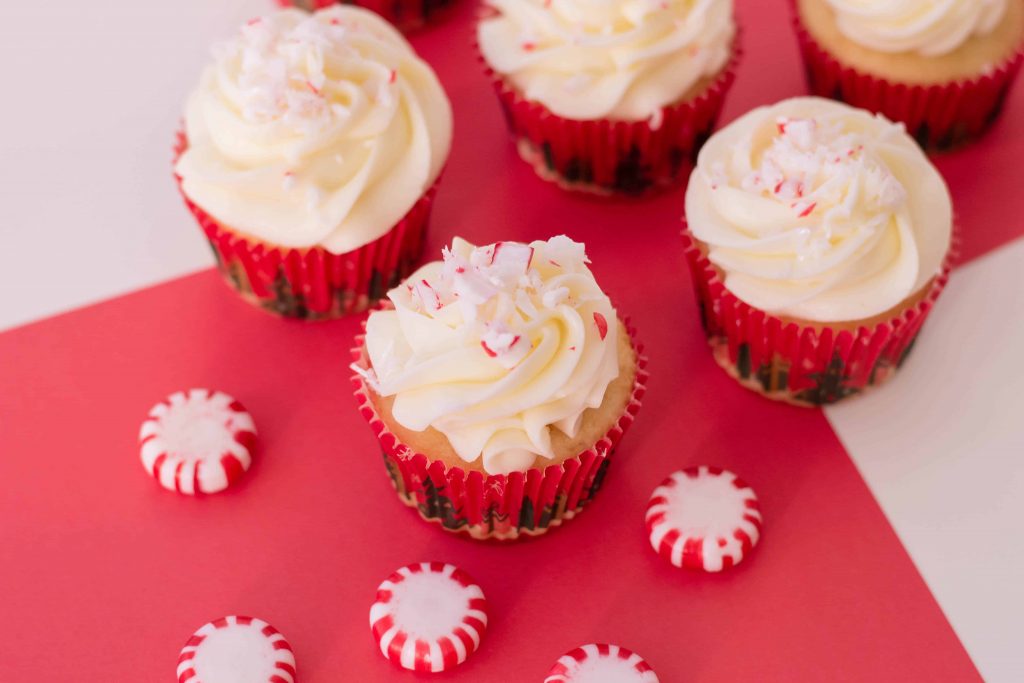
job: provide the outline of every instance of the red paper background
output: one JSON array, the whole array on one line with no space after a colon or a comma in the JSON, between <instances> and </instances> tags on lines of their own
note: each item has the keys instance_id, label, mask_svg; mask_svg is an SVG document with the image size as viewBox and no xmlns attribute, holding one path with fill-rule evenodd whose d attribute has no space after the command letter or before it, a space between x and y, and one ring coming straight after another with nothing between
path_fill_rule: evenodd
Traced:
<instances>
[{"instance_id":1,"label":"red paper background","mask_svg":"<svg viewBox=\"0 0 1024 683\"><path fill-rule=\"evenodd\" d=\"M430 254L456 233L476 241L542 238L561 231L586 242L599 280L636 324L647 346L652 376L643 410L613 462L604 490L578 519L542 538L510 546L476 544L422 523L394 497L376 445L349 392L347 349L359 321L307 324L277 320L242 303L209 271L0 335L0 666L0 681L171 681L180 646L205 620L233 613L258 615L281 629L293 644L302 682L425 680L394 668L373 649L367 613L378 582L403 563L434 559L456 563L476 577L490 599L492 620L480 652L440 681L539 681L559 654L587 641L610 641L634 649L650 660L663 681L967 681L980 677L821 412L774 404L738 387L714 365L703 340L678 239L682 190L640 203L602 201L569 195L535 178L506 140L494 95L473 58L470 2L465 2L446 23L413 39L442 77L455 105L457 132L454 152L438 198ZM261 431L255 464L238 486L215 496L189 500L158 488L138 464L137 429L151 405L170 392L194 385L223 389L245 402ZM675 570L651 552L643 531L643 511L650 491L670 470L703 462L733 468L759 491L766 523L764 539L747 562L719 577ZM979 145L938 160L953 188L971 258L1024 232L1006 218L1024 210L1014 169L1024 150L1019 90L1002 121ZM754 105L805 92L782 0L739 0L747 55L726 110L729 119ZM184 210L168 222L201 235Z\"/></svg>"}]
</instances>

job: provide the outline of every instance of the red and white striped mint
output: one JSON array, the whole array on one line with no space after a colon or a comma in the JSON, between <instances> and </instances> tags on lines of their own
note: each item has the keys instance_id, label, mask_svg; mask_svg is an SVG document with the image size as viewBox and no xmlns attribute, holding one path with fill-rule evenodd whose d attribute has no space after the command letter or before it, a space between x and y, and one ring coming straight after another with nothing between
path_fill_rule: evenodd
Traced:
<instances>
[{"instance_id":1,"label":"red and white striped mint","mask_svg":"<svg viewBox=\"0 0 1024 683\"><path fill-rule=\"evenodd\" d=\"M604 644L588 644L577 648L560 657L545 678L544 683L658 683L659 679L649 664L641 657L630 650L616 645Z\"/></svg>"},{"instance_id":2,"label":"red and white striped mint","mask_svg":"<svg viewBox=\"0 0 1024 683\"><path fill-rule=\"evenodd\" d=\"M745 482L731 472L715 467L701 466L674 472L655 489L648 504L645 520L652 546L659 555L675 566L716 572L739 563L757 543L761 535L762 518L756 494Z\"/></svg>"},{"instance_id":3,"label":"red and white striped mint","mask_svg":"<svg viewBox=\"0 0 1024 683\"><path fill-rule=\"evenodd\" d=\"M203 389L192 389L186 392L176 392L153 408L140 430L140 455L144 467L164 488L185 494L214 493L225 489L249 468L256 431L252 418L240 403L227 394Z\"/></svg>"},{"instance_id":4,"label":"red and white striped mint","mask_svg":"<svg viewBox=\"0 0 1024 683\"><path fill-rule=\"evenodd\" d=\"M178 683L294 683L296 672L294 655L288 641L273 626L259 619L241 616L227 616L204 625L188 640L179 657L177 669Z\"/></svg>"},{"instance_id":5,"label":"red and white striped mint","mask_svg":"<svg viewBox=\"0 0 1024 683\"><path fill-rule=\"evenodd\" d=\"M478 649L488 622L486 599L481 589L467 573L449 564L434 562L408 565L397 570L378 587L376 599L370 610L370 623L373 635L385 657L404 668L420 672L438 672L454 668Z\"/></svg>"}]
</instances>

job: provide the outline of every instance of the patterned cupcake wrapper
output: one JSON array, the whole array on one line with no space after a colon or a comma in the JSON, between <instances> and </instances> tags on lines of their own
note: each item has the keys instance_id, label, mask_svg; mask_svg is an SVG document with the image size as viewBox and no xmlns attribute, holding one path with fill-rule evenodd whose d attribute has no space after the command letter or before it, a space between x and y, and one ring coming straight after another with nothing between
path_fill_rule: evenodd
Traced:
<instances>
[{"instance_id":1,"label":"patterned cupcake wrapper","mask_svg":"<svg viewBox=\"0 0 1024 683\"><path fill-rule=\"evenodd\" d=\"M737 66L741 57L740 38L737 33L731 59L710 85L697 98L662 108L657 116L644 121L574 120L559 117L538 102L527 100L510 82L490 68L477 47L479 58L496 91L510 132L523 159L532 165L539 175L566 188L604 194L638 196L676 185L685 179L701 147L711 134L722 109L725 97L735 78Z\"/></svg>"},{"instance_id":2,"label":"patterned cupcake wrapper","mask_svg":"<svg viewBox=\"0 0 1024 683\"><path fill-rule=\"evenodd\" d=\"M365 311L410 273L421 256L433 201L437 186L437 181L394 227L379 238L350 252L335 254L319 247L301 249L272 246L226 229L182 193L182 197L208 239L220 270L229 284L246 300L269 312L287 317L306 319L328 319ZM180 132L174 151L175 162L187 146L187 139ZM181 191L181 177L174 175Z\"/></svg>"},{"instance_id":3,"label":"patterned cupcake wrapper","mask_svg":"<svg viewBox=\"0 0 1024 683\"><path fill-rule=\"evenodd\" d=\"M819 44L802 23L794 5L794 26L804 64L807 83L812 93L884 115L892 121L901 122L923 148L936 151L948 150L965 144L981 136L997 118L1024 61L1024 45L1004 62L977 78L936 85L914 85L889 81L842 64Z\"/></svg>"},{"instance_id":4,"label":"patterned cupcake wrapper","mask_svg":"<svg viewBox=\"0 0 1024 683\"><path fill-rule=\"evenodd\" d=\"M940 271L921 300L890 319L869 327L861 327L854 331L828 328L817 329L782 320L741 301L726 289L717 271L704 254L684 222L683 240L704 328L716 362L744 386L774 399L807 406L830 404L884 382L892 376L907 357L924 322L947 282L956 251L956 235Z\"/></svg>"},{"instance_id":5,"label":"patterned cupcake wrapper","mask_svg":"<svg viewBox=\"0 0 1024 683\"><path fill-rule=\"evenodd\" d=\"M356 5L373 11L381 16L404 32L412 31L422 27L452 5L454 0L277 0L277 4L282 7L294 6L310 11L321 9L337 4Z\"/></svg>"},{"instance_id":6,"label":"patterned cupcake wrapper","mask_svg":"<svg viewBox=\"0 0 1024 683\"><path fill-rule=\"evenodd\" d=\"M424 520L438 524L445 530L466 534L475 539L513 540L524 536L537 536L573 517L594 497L604 481L612 454L639 411L647 377L646 360L631 328L627 327L637 356L637 370L630 401L613 427L590 449L560 464L502 475L491 475L448 466L414 451L394 434L380 417L369 395L370 390L359 373L352 377L354 392L361 412L380 442L387 471L401 501L416 510ZM365 369L369 365L361 334L352 352L355 363Z\"/></svg>"}]
</instances>

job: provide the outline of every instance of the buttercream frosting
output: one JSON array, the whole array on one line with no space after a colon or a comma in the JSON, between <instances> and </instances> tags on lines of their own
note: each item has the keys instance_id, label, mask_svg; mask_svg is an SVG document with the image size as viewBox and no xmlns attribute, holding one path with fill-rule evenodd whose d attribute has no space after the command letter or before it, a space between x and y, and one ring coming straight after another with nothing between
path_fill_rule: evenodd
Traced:
<instances>
[{"instance_id":1,"label":"buttercream frosting","mask_svg":"<svg viewBox=\"0 0 1024 683\"><path fill-rule=\"evenodd\" d=\"M735 30L732 0L487 0L495 14L479 22L477 39L486 62L497 72L508 78L527 98L541 103L561 117L577 120L606 119L641 120L656 116L664 106L675 103L702 80L718 73L729 61Z\"/></svg>"},{"instance_id":2,"label":"buttercream frosting","mask_svg":"<svg viewBox=\"0 0 1024 683\"><path fill-rule=\"evenodd\" d=\"M691 232L708 248L710 261L724 273L726 288L744 302L771 313L816 322L860 321L885 312L924 288L940 270L950 244L952 224L951 198L942 177L901 125L844 104L817 98L795 98L751 111L711 137L700 153L686 194L686 213Z\"/></svg>"},{"instance_id":3,"label":"buttercream frosting","mask_svg":"<svg viewBox=\"0 0 1024 683\"><path fill-rule=\"evenodd\" d=\"M446 437L457 455L466 462L481 460L486 473L499 474L529 469L538 457L552 459L551 429L556 429L573 438L579 431L585 410L601 406L608 384L619 375L618 353L619 323L614 309L591 275L583 245L563 236L526 244L505 241L478 248L456 237L443 260L426 265L388 295L395 308L370 314L365 342L371 366L365 375L371 388L381 396L393 396L392 417L408 430L422 431L431 426Z\"/></svg>"},{"instance_id":4,"label":"buttercream frosting","mask_svg":"<svg viewBox=\"0 0 1024 683\"><path fill-rule=\"evenodd\" d=\"M973 36L983 36L992 32L1006 13L1008 0L826 0L835 12L838 29L849 39L868 48L884 52L915 52L925 56L939 56L953 51Z\"/></svg>"},{"instance_id":5,"label":"buttercream frosting","mask_svg":"<svg viewBox=\"0 0 1024 683\"><path fill-rule=\"evenodd\" d=\"M400 33L374 13L356 7L334 6L311 14L291 8L249 21L232 40L215 48L214 63L203 72L199 86L188 99L185 118L188 147L176 166L185 194L224 225L273 244L290 247L322 246L335 254L350 251L376 239L393 227L436 180L449 154L453 118L448 100L432 69L420 59Z\"/></svg>"}]
</instances>

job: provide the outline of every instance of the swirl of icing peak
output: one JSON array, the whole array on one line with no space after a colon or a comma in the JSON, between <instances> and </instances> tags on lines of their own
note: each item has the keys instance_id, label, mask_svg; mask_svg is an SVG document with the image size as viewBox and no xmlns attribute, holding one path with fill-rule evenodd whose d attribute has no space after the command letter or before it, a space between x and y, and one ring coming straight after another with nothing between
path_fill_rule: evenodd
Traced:
<instances>
[{"instance_id":1,"label":"swirl of icing peak","mask_svg":"<svg viewBox=\"0 0 1024 683\"><path fill-rule=\"evenodd\" d=\"M922 289L939 271L951 240L952 210L950 197L943 179L901 125L839 103L816 98L797 98L755 109L714 135L702 150L686 195L687 220L694 235L707 246L709 259L724 275L726 288L746 303L771 313L816 322L859 321L886 312Z\"/></svg>"},{"instance_id":2,"label":"swirl of icing peak","mask_svg":"<svg viewBox=\"0 0 1024 683\"><path fill-rule=\"evenodd\" d=\"M458 238L444 252L444 261L427 264L388 295L395 309L372 313L367 323L366 346L370 361L369 384L380 396L394 396L393 419L410 430L421 431L431 427L444 434L459 457L469 463L481 458L486 473L499 474L528 469L538 457L552 459L551 428L573 437L579 431L585 409L600 407L609 383L618 376L618 318L607 296L600 290L588 268L583 245L561 236L528 244L502 242L478 248Z\"/></svg>"},{"instance_id":3,"label":"swirl of icing peak","mask_svg":"<svg viewBox=\"0 0 1024 683\"><path fill-rule=\"evenodd\" d=\"M311 14L291 8L248 22L234 39L214 49L215 63L207 68L187 104L185 122L189 145L176 166L185 194L225 226L277 245L302 248L319 245L337 254L350 251L376 239L393 227L435 181L449 153L452 123L450 104L435 74L393 27L372 12L353 7L336 6Z\"/></svg>"},{"instance_id":4,"label":"swirl of icing peak","mask_svg":"<svg viewBox=\"0 0 1024 683\"><path fill-rule=\"evenodd\" d=\"M732 0L488 0L496 15L482 20L478 28L478 43L487 62L497 72L509 78L528 99L542 103L560 117L579 120L608 118L619 120L642 120L656 115L662 107L676 102L706 78L713 77L725 66L730 56L735 29Z\"/></svg>"},{"instance_id":5,"label":"swirl of icing peak","mask_svg":"<svg viewBox=\"0 0 1024 683\"><path fill-rule=\"evenodd\" d=\"M863 46L883 52L915 52L925 56L937 56L952 52L973 36L982 36L991 33L1007 11L1007 0L826 0L835 12L838 27L846 37Z\"/></svg>"}]
</instances>

